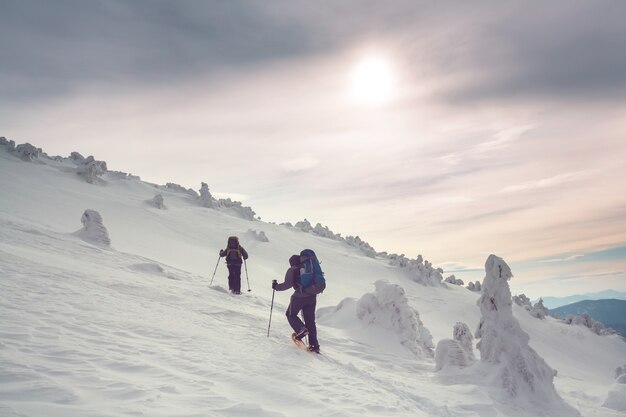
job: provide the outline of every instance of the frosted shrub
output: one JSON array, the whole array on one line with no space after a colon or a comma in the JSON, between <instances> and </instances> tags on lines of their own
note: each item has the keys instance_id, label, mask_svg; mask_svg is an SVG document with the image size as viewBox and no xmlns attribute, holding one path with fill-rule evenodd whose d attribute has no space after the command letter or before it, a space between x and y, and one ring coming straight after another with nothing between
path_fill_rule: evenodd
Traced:
<instances>
[{"instance_id":1,"label":"frosted shrub","mask_svg":"<svg viewBox=\"0 0 626 417\"><path fill-rule=\"evenodd\" d=\"M533 308L532 307L531 300L524 294L519 294L521 295L517 295L513 296L513 301L518 305L529 311Z\"/></svg>"},{"instance_id":2,"label":"frosted shrub","mask_svg":"<svg viewBox=\"0 0 626 417\"><path fill-rule=\"evenodd\" d=\"M233 201L229 198L225 199L221 199L217 200L216 206L219 207L228 209L235 212L237 216L247 220L255 220L255 212L251 208L247 206L243 206L241 202Z\"/></svg>"},{"instance_id":3,"label":"frosted shrub","mask_svg":"<svg viewBox=\"0 0 626 417\"><path fill-rule=\"evenodd\" d=\"M248 233L252 239L262 242L269 242L269 240L266 235L264 231L260 231L258 232L254 230L250 229L249 228Z\"/></svg>"},{"instance_id":4,"label":"frosted shrub","mask_svg":"<svg viewBox=\"0 0 626 417\"><path fill-rule=\"evenodd\" d=\"M166 183L166 189L181 193L187 194L196 198L199 198L199 194L194 190L190 188L191 189L187 189L180 185L175 183Z\"/></svg>"},{"instance_id":5,"label":"frosted shrub","mask_svg":"<svg viewBox=\"0 0 626 417\"><path fill-rule=\"evenodd\" d=\"M464 285L464 281L455 277L455 275L451 275L445 279L444 282L449 283L453 285L462 286Z\"/></svg>"},{"instance_id":6,"label":"frosted shrub","mask_svg":"<svg viewBox=\"0 0 626 417\"><path fill-rule=\"evenodd\" d=\"M443 269L439 268L434 268L430 262L423 260L422 255L418 255L418 257L414 260L409 261L408 266L409 271L414 273L413 279L414 281L426 286L441 286L443 278Z\"/></svg>"},{"instance_id":7,"label":"frosted shrub","mask_svg":"<svg viewBox=\"0 0 626 417\"><path fill-rule=\"evenodd\" d=\"M357 236L356 237L350 236L346 236L345 240L348 245L355 247L361 250L362 253L371 258L375 258L377 254L374 248L366 242L361 239Z\"/></svg>"},{"instance_id":8,"label":"frosted shrub","mask_svg":"<svg viewBox=\"0 0 626 417\"><path fill-rule=\"evenodd\" d=\"M521 328L518 321L513 317L511 295L508 282L513 276L509 267L502 259L494 255L490 255L485 264L486 275L482 285L482 293L478 303L482 316L475 336L481 340L476 344L481 354L480 363L484 365L484 370L490 374L489 383L504 392L511 399L521 405L533 404L549 415L560 413L564 415L580 415L564 403L556 391L553 382L555 372L529 345L529 336Z\"/></svg>"},{"instance_id":9,"label":"frosted shrub","mask_svg":"<svg viewBox=\"0 0 626 417\"><path fill-rule=\"evenodd\" d=\"M81 238L86 241L104 246L110 246L111 243L107 229L103 224L102 218L99 212L87 208L81 217L81 221L84 227L76 233Z\"/></svg>"},{"instance_id":10,"label":"frosted shrub","mask_svg":"<svg viewBox=\"0 0 626 417\"><path fill-rule=\"evenodd\" d=\"M15 142L12 140L8 140L4 137L0 137L0 145L1 145L7 146L7 150L12 153L15 149Z\"/></svg>"},{"instance_id":11,"label":"frosted shrub","mask_svg":"<svg viewBox=\"0 0 626 417\"><path fill-rule=\"evenodd\" d=\"M303 221L300 221L295 224L294 227L308 233L309 232L313 231L313 228L310 222L305 218Z\"/></svg>"},{"instance_id":12,"label":"frosted shrub","mask_svg":"<svg viewBox=\"0 0 626 417\"><path fill-rule=\"evenodd\" d=\"M584 326L590 329L598 335L610 335L615 334L615 330L610 328L606 328L601 322L595 321L588 313L584 313L581 315L568 315L562 320L565 324L572 325L577 325Z\"/></svg>"},{"instance_id":13,"label":"frosted shrub","mask_svg":"<svg viewBox=\"0 0 626 417\"><path fill-rule=\"evenodd\" d=\"M33 161L37 159L42 152L42 150L28 143L17 145L14 152L24 161Z\"/></svg>"},{"instance_id":14,"label":"frosted shrub","mask_svg":"<svg viewBox=\"0 0 626 417\"><path fill-rule=\"evenodd\" d=\"M375 283L375 292L366 294L358 301L356 306L357 316L360 320L368 324L374 324L398 334L401 340L401 344L419 357L424 356L433 357L433 343L431 333L423 326L418 312L409 305L403 287L380 280Z\"/></svg>"},{"instance_id":15,"label":"frosted shrub","mask_svg":"<svg viewBox=\"0 0 626 417\"><path fill-rule=\"evenodd\" d=\"M481 283L478 281L474 282L469 282L466 288L471 291L476 292L480 292L481 290Z\"/></svg>"},{"instance_id":16,"label":"frosted shrub","mask_svg":"<svg viewBox=\"0 0 626 417\"><path fill-rule=\"evenodd\" d=\"M610 388L606 399L602 405L604 407L623 412L626 412L626 365L617 367L615 374L615 380Z\"/></svg>"},{"instance_id":17,"label":"frosted shrub","mask_svg":"<svg viewBox=\"0 0 626 417\"><path fill-rule=\"evenodd\" d=\"M77 167L77 174L83 177L87 183L95 183L100 176L104 175L107 171L107 167L106 162L102 161L96 161L93 156L89 156L83 160L82 164Z\"/></svg>"},{"instance_id":18,"label":"frosted shrub","mask_svg":"<svg viewBox=\"0 0 626 417\"><path fill-rule=\"evenodd\" d=\"M538 302L534 305L530 311L531 315L536 318L543 319L547 316L549 315L549 310L543 305L543 301L541 297Z\"/></svg>"},{"instance_id":19,"label":"frosted shrub","mask_svg":"<svg viewBox=\"0 0 626 417\"><path fill-rule=\"evenodd\" d=\"M473 350L473 338L470 329L465 323L457 322L453 329L453 339L442 339L437 345L435 352L435 360L436 364L435 369L437 371L450 367L463 368L472 364L476 361Z\"/></svg>"},{"instance_id":20,"label":"frosted shrub","mask_svg":"<svg viewBox=\"0 0 626 417\"><path fill-rule=\"evenodd\" d=\"M214 199L211 194L208 185L202 181L201 185L201 189L199 191L200 197L199 195L200 204L201 206L209 208L214 208Z\"/></svg>"},{"instance_id":21,"label":"frosted shrub","mask_svg":"<svg viewBox=\"0 0 626 417\"><path fill-rule=\"evenodd\" d=\"M166 208L162 194L156 194L152 199L148 200L148 203L157 208L161 210L165 210Z\"/></svg>"}]
</instances>

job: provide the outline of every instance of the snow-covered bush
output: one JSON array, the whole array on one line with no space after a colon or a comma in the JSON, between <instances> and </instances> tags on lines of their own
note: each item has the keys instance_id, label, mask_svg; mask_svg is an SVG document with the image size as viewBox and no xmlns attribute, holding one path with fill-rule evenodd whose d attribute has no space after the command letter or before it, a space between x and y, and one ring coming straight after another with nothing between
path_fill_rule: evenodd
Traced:
<instances>
[{"instance_id":1,"label":"snow-covered bush","mask_svg":"<svg viewBox=\"0 0 626 417\"><path fill-rule=\"evenodd\" d=\"M520 306L529 311L532 309L532 304L530 299L524 294L519 294L521 295L516 295L512 297L513 301L516 304Z\"/></svg>"},{"instance_id":2,"label":"snow-covered bush","mask_svg":"<svg viewBox=\"0 0 626 417\"><path fill-rule=\"evenodd\" d=\"M358 300L356 307L357 317L363 322L380 326L399 335L402 345L419 357L427 356L432 357L434 347L431 334L423 325L418 312L409 305L403 287L379 279L375 284L375 292L366 294Z\"/></svg>"},{"instance_id":3,"label":"snow-covered bush","mask_svg":"<svg viewBox=\"0 0 626 417\"><path fill-rule=\"evenodd\" d=\"M604 407L619 411L626 412L626 365L617 367L615 374L615 380L610 388L606 399L602 405Z\"/></svg>"},{"instance_id":4,"label":"snow-covered bush","mask_svg":"<svg viewBox=\"0 0 626 417\"><path fill-rule=\"evenodd\" d=\"M565 324L572 325L581 325L586 327L590 329L598 335L610 335L615 334L615 330L610 328L606 328L602 323L595 320L587 313L584 313L580 315L568 315L562 320Z\"/></svg>"},{"instance_id":5,"label":"snow-covered bush","mask_svg":"<svg viewBox=\"0 0 626 417\"><path fill-rule=\"evenodd\" d=\"M318 222L311 232L316 235L330 239L335 240L341 240L341 236L334 233L326 226L323 226L319 223Z\"/></svg>"},{"instance_id":6,"label":"snow-covered bush","mask_svg":"<svg viewBox=\"0 0 626 417\"><path fill-rule=\"evenodd\" d=\"M37 148L29 143L23 143L25 144L20 144L15 147L14 153L18 155L22 160L27 161L33 161L39 158L39 156L42 152L41 148Z\"/></svg>"},{"instance_id":7,"label":"snow-covered bush","mask_svg":"<svg viewBox=\"0 0 626 417\"><path fill-rule=\"evenodd\" d=\"M84 163L85 159L80 153L76 152L71 152L69 159L74 163L77 165L81 165Z\"/></svg>"},{"instance_id":8,"label":"snow-covered bush","mask_svg":"<svg viewBox=\"0 0 626 417\"><path fill-rule=\"evenodd\" d=\"M475 292L479 292L482 290L482 286L480 282L478 281L474 281L476 282L469 282L466 288L471 291Z\"/></svg>"},{"instance_id":9,"label":"snow-covered bush","mask_svg":"<svg viewBox=\"0 0 626 417\"><path fill-rule=\"evenodd\" d=\"M159 209L163 210L167 209L164 203L164 199L161 193L155 195L152 199L146 201L149 203L149 204Z\"/></svg>"},{"instance_id":10,"label":"snow-covered bush","mask_svg":"<svg viewBox=\"0 0 626 417\"><path fill-rule=\"evenodd\" d=\"M549 315L549 310L544 306L542 298L540 298L536 304L535 302L535 304L530 311L531 315L536 318L540 319L544 319L545 317Z\"/></svg>"},{"instance_id":11,"label":"snow-covered bush","mask_svg":"<svg viewBox=\"0 0 626 417\"><path fill-rule=\"evenodd\" d=\"M207 183L202 182L201 184L201 188L199 191L200 196L199 194L200 205L204 207L210 208L214 208L215 207L214 200L209 190Z\"/></svg>"},{"instance_id":12,"label":"snow-covered bush","mask_svg":"<svg viewBox=\"0 0 626 417\"><path fill-rule=\"evenodd\" d=\"M85 181L89 183L95 183L100 176L104 175L107 171L107 166L105 161L99 161L95 160L93 156L88 156L90 157L84 159L80 165L78 166L76 171L78 175L84 177Z\"/></svg>"},{"instance_id":13,"label":"snow-covered bush","mask_svg":"<svg viewBox=\"0 0 626 417\"><path fill-rule=\"evenodd\" d=\"M436 371L449 367L464 368L474 363L476 361L473 350L473 338L470 329L465 323L457 322L453 329L453 339L442 339L437 345L435 352Z\"/></svg>"},{"instance_id":14,"label":"snow-covered bush","mask_svg":"<svg viewBox=\"0 0 626 417\"><path fill-rule=\"evenodd\" d=\"M408 266L409 271L414 273L413 279L414 281L426 286L440 286L446 284L442 284L443 276L443 269L439 268L434 268L430 262L423 260L422 255L418 255L418 257L414 260L409 261Z\"/></svg>"},{"instance_id":15,"label":"snow-covered bush","mask_svg":"<svg viewBox=\"0 0 626 417\"><path fill-rule=\"evenodd\" d=\"M187 194L194 197L195 198L199 198L199 194L194 190L190 188L188 189L178 184L174 183L166 183L166 189L181 193Z\"/></svg>"},{"instance_id":16,"label":"snow-covered bush","mask_svg":"<svg viewBox=\"0 0 626 417\"><path fill-rule=\"evenodd\" d=\"M84 227L75 233L84 240L93 243L104 246L110 246L111 243L107 229L103 224L102 218L99 212L87 208L81 217L81 221Z\"/></svg>"},{"instance_id":17,"label":"snow-covered bush","mask_svg":"<svg viewBox=\"0 0 626 417\"><path fill-rule=\"evenodd\" d=\"M221 199L217 200L216 205L218 207L225 208L235 212L237 216L247 220L255 220L255 213L252 208L247 206L243 206L241 202L237 201L233 201L229 198L225 199Z\"/></svg>"},{"instance_id":18,"label":"snow-covered bush","mask_svg":"<svg viewBox=\"0 0 626 417\"><path fill-rule=\"evenodd\" d=\"M269 242L269 240L266 235L264 231L260 231L258 232L255 230L250 229L249 228L248 233L252 239L262 242Z\"/></svg>"},{"instance_id":19,"label":"snow-covered bush","mask_svg":"<svg viewBox=\"0 0 626 417\"><path fill-rule=\"evenodd\" d=\"M109 176L113 178L125 180L136 180L140 181L141 180L140 176L132 175L132 174L120 171L107 171Z\"/></svg>"},{"instance_id":20,"label":"snow-covered bush","mask_svg":"<svg viewBox=\"0 0 626 417\"><path fill-rule=\"evenodd\" d=\"M444 282L449 283L453 285L462 286L464 285L464 281L455 277L455 275L451 275L445 279Z\"/></svg>"},{"instance_id":21,"label":"snow-covered bush","mask_svg":"<svg viewBox=\"0 0 626 417\"><path fill-rule=\"evenodd\" d=\"M295 224L294 227L308 233L313 231L313 228L310 222L305 218L303 221L300 221Z\"/></svg>"},{"instance_id":22,"label":"snow-covered bush","mask_svg":"<svg viewBox=\"0 0 626 417\"><path fill-rule=\"evenodd\" d=\"M0 145L3 145L7 147L7 149L9 152L13 152L15 149L15 142L12 140L8 140L4 137L0 137Z\"/></svg>"},{"instance_id":23,"label":"snow-covered bush","mask_svg":"<svg viewBox=\"0 0 626 417\"><path fill-rule=\"evenodd\" d=\"M375 258L377 254L374 248L366 242L362 240L359 236L353 237L355 236L347 236L344 241L349 245L360 249L363 254L371 258Z\"/></svg>"},{"instance_id":24,"label":"snow-covered bush","mask_svg":"<svg viewBox=\"0 0 626 417\"><path fill-rule=\"evenodd\" d=\"M478 303L482 316L475 336L480 340L477 345L481 355L480 361L484 373L488 375L487 383L502 391L512 401L523 407L539 408L548 415L580 415L565 403L556 392L553 382L555 372L529 345L529 338L513 315L511 294L508 282L513 276L509 267L502 259L494 255L490 255L485 264L486 275L482 285L482 293Z\"/></svg>"}]
</instances>

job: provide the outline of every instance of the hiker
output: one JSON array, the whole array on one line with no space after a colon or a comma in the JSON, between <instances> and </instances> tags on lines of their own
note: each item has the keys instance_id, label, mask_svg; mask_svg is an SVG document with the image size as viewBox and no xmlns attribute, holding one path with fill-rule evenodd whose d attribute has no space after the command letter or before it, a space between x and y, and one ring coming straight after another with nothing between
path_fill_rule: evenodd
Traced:
<instances>
[{"instance_id":1,"label":"hiker","mask_svg":"<svg viewBox=\"0 0 626 417\"><path fill-rule=\"evenodd\" d=\"M248 258L248 254L240 244L237 236L230 236L228 239L227 247L219 252L219 257L225 257L227 266L229 273L228 277L229 291L233 294L241 295L241 269L243 261Z\"/></svg>"},{"instance_id":2,"label":"hiker","mask_svg":"<svg viewBox=\"0 0 626 417\"><path fill-rule=\"evenodd\" d=\"M286 271L284 282L280 283L275 280L272 281L272 288L277 291L283 291L292 288L295 290L291 297L290 303L287 309L286 314L288 321L294 332L292 337L300 341L308 334L309 345L308 350L316 353L320 353L315 320L316 300L316 294L310 294L303 291L299 291L299 284L301 261L301 255L294 255L289 258L290 268ZM302 309L304 322L297 316Z\"/></svg>"}]
</instances>

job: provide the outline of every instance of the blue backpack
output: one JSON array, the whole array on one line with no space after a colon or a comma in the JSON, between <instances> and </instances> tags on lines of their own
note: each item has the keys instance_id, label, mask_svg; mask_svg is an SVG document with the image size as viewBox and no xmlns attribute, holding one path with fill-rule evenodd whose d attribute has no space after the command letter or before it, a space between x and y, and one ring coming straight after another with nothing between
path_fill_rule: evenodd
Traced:
<instances>
[{"instance_id":1,"label":"blue backpack","mask_svg":"<svg viewBox=\"0 0 626 417\"><path fill-rule=\"evenodd\" d=\"M326 282L320 264L314 251L310 249L306 249L300 252L301 269L300 269L299 284L296 286L296 290L301 293L305 293L313 295L322 293L326 287Z\"/></svg>"}]
</instances>

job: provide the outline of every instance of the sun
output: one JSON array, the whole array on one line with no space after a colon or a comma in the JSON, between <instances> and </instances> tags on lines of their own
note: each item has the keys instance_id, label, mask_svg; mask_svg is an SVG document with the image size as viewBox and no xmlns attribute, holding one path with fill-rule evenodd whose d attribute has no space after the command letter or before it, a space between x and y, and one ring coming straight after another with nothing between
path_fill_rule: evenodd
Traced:
<instances>
[{"instance_id":1,"label":"sun","mask_svg":"<svg viewBox=\"0 0 626 417\"><path fill-rule=\"evenodd\" d=\"M359 104L370 106L379 106L387 103L392 99L394 83L392 69L388 60L380 57L368 57L357 64L352 74L352 92L354 97Z\"/></svg>"}]
</instances>

